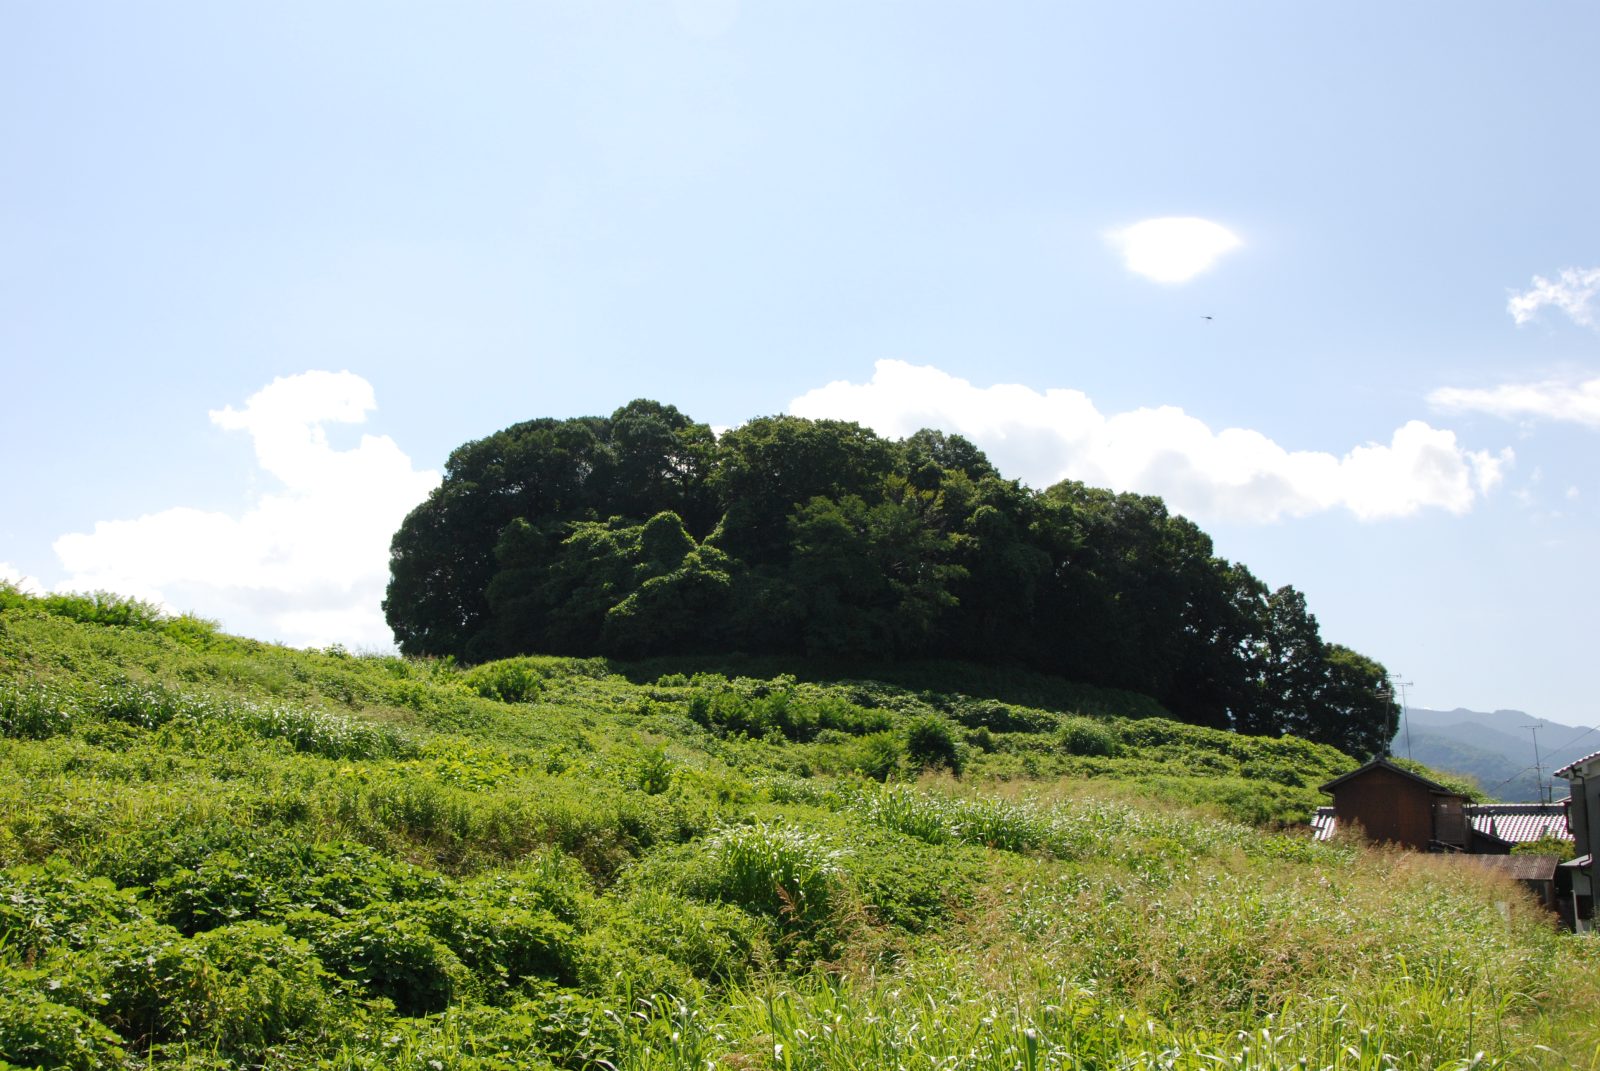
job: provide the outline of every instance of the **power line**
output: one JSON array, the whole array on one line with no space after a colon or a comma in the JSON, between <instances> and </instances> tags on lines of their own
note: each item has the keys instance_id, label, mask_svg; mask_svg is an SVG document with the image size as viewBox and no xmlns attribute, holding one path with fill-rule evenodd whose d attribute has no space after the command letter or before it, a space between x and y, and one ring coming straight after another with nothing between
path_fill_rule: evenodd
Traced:
<instances>
[{"instance_id":1,"label":"power line","mask_svg":"<svg viewBox=\"0 0 1600 1071\"><path fill-rule=\"evenodd\" d=\"M1600 726L1594 726L1585 729L1564 744L1560 746L1561 750L1568 748L1589 734L1600 731Z\"/></svg>"},{"instance_id":2,"label":"power line","mask_svg":"<svg viewBox=\"0 0 1600 1071\"><path fill-rule=\"evenodd\" d=\"M1488 791L1494 791L1516 780L1529 771L1537 769L1534 766L1526 767L1499 783L1491 787Z\"/></svg>"}]
</instances>

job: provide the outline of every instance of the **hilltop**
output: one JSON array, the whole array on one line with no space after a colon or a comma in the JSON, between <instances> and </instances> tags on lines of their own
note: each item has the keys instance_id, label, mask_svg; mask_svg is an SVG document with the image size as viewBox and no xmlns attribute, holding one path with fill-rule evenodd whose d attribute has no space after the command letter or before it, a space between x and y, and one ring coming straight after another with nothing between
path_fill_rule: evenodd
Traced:
<instances>
[{"instance_id":1,"label":"hilltop","mask_svg":"<svg viewBox=\"0 0 1600 1071\"><path fill-rule=\"evenodd\" d=\"M1562 725L1515 710L1481 712L1460 708L1448 711L1412 708L1406 712L1410 725L1397 733L1392 746L1395 755L1410 756L1431 767L1470 776L1490 797L1512 801L1539 801L1552 791L1558 800L1565 794L1565 783L1551 777L1552 771L1600 748L1600 732L1586 727ZM1536 754L1534 734L1527 729L1539 726ZM1543 773L1542 785L1536 776L1536 762Z\"/></svg>"},{"instance_id":2,"label":"hilltop","mask_svg":"<svg viewBox=\"0 0 1600 1071\"><path fill-rule=\"evenodd\" d=\"M1514 889L1489 876L1271 828L1305 814L1318 782L1354 761L1323 744L1220 733L1164 718L1148 699L978 668L899 666L900 680L775 672L767 665L646 664L529 656L463 668L450 661L293 650L223 635L207 623L111 598L33 600L11 592L0 610L0 1061L43 1067L616 1068L1289 1067L1303 1056L1317 1067L1568 1065L1596 1051L1594 942L1562 936Z\"/></svg>"},{"instance_id":3,"label":"hilltop","mask_svg":"<svg viewBox=\"0 0 1600 1071\"><path fill-rule=\"evenodd\" d=\"M477 662L527 653L643 657L736 652L796 659L955 660L1040 673L1150 696L1180 721L1260 735L1294 734L1364 757L1379 753L1395 730L1399 711L1383 665L1340 644L1326 642L1302 593L1287 585L1271 590L1243 564L1216 556L1211 538L1156 497L1115 493L1066 479L1040 491L1003 476L971 441L928 428L896 441L852 422L761 416L719 435L667 404L639 399L604 417L528 420L461 445L448 458L442 483L404 519L392 542L385 615L403 652Z\"/></svg>"}]
</instances>

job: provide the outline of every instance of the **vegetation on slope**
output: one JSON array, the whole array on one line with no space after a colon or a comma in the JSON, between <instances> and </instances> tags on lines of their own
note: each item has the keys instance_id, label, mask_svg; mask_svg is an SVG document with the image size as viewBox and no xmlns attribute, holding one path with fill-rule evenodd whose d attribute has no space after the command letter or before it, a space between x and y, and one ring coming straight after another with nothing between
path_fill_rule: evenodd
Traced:
<instances>
[{"instance_id":1,"label":"vegetation on slope","mask_svg":"<svg viewBox=\"0 0 1600 1071\"><path fill-rule=\"evenodd\" d=\"M568 658L525 658L460 669L448 662L294 651L221 635L202 622L133 611L117 625L118 599L52 605L6 593L0 613L0 1061L27 1067L798 1068L1290 1067L1592 1066L1597 1051L1595 942L1558 934L1509 884L1430 861L1259 829L1235 819L1304 817L1316 784L1353 761L1319 744L1210 732L1126 707L1110 692L1076 713L875 681L801 681Z\"/></svg>"},{"instance_id":2,"label":"vegetation on slope","mask_svg":"<svg viewBox=\"0 0 1600 1071\"><path fill-rule=\"evenodd\" d=\"M1110 493L1067 480L1039 493L1002 477L971 442L930 430L893 442L855 424L788 417L757 418L718 437L668 405L637 400L608 417L528 421L459 447L450 457L442 485L404 521L394 540L385 612L404 653L480 661L532 652L633 658L730 652L884 659L939 658L1024 667L1063 678L1150 695L1181 721L1263 735L1291 733L1365 757L1379 752L1395 732L1398 712L1382 665L1322 638L1302 595L1289 586L1271 592L1242 565L1217 557L1206 534L1153 497Z\"/></svg>"}]
</instances>

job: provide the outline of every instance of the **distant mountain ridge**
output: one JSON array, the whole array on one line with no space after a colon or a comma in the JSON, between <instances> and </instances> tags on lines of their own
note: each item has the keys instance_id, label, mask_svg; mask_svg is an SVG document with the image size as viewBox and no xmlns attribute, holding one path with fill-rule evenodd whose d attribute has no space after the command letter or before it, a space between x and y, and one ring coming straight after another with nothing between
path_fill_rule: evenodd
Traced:
<instances>
[{"instance_id":1,"label":"distant mountain ridge","mask_svg":"<svg viewBox=\"0 0 1600 1071\"><path fill-rule=\"evenodd\" d=\"M1600 728L1564 725L1517 710L1475 711L1462 708L1446 711L1412 707L1407 710L1406 719L1391 745L1394 755L1413 758L1437 769L1471 775L1491 798L1515 802L1539 801L1547 795L1558 800L1566 795L1565 781L1552 777L1552 771L1600 748ZM1542 786L1536 773L1535 734L1537 738L1537 766L1542 775Z\"/></svg>"}]
</instances>

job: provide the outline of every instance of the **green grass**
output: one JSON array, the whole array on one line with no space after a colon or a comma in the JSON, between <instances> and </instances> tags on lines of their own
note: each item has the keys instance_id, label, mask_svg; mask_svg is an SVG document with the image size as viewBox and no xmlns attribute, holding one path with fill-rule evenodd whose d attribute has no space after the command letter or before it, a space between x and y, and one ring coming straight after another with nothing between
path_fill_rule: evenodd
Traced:
<instances>
[{"instance_id":1,"label":"green grass","mask_svg":"<svg viewBox=\"0 0 1600 1071\"><path fill-rule=\"evenodd\" d=\"M261 645L104 596L72 600L0 599L0 1066L93 1068L1185 1068L1600 1067L1600 941L1562 934L1510 884L1442 860L1315 841L1290 824L1322 800L1314 786L1353 765L1346 756L1302 741L1243 738L1180 724L1116 699L1022 677L1011 687L957 667L908 669L892 680L745 663L619 666L594 660L528 658L477 667Z\"/></svg>"}]
</instances>

